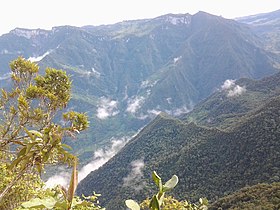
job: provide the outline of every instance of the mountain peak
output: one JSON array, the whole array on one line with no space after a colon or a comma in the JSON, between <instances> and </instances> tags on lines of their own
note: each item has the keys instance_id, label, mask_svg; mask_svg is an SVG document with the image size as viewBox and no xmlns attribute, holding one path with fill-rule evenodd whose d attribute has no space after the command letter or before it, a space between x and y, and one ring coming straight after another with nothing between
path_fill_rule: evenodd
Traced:
<instances>
[{"instance_id":1,"label":"mountain peak","mask_svg":"<svg viewBox=\"0 0 280 210\"><path fill-rule=\"evenodd\" d=\"M16 28L9 32L17 36L24 37L28 39L30 39L36 37L40 35L46 36L48 35L48 31L47 30L39 29L28 29L20 28Z\"/></svg>"},{"instance_id":2,"label":"mountain peak","mask_svg":"<svg viewBox=\"0 0 280 210\"><path fill-rule=\"evenodd\" d=\"M171 23L173 25L177 25L186 24L184 25L190 24L191 20L191 15L187 13L188 14L175 14L169 13L171 14L164 15L156 18L154 19L159 19L164 21L168 23Z\"/></svg>"}]
</instances>

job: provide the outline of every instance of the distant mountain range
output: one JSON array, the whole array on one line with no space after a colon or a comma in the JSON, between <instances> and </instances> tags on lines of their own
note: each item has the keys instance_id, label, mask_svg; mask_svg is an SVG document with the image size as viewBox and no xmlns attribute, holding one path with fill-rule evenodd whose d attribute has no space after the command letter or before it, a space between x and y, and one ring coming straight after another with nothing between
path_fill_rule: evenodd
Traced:
<instances>
[{"instance_id":1,"label":"distant mountain range","mask_svg":"<svg viewBox=\"0 0 280 210\"><path fill-rule=\"evenodd\" d=\"M8 66L9 62L19 56L38 62L42 69L48 66L65 70L71 75L73 82L73 97L70 108L88 113L92 125L87 134L82 136L83 142L77 142L73 143L76 153L80 154L82 160L89 156L97 147L102 147L108 144L112 137L119 138L126 135L131 135L144 126L159 113L163 111L173 116L177 116L190 111L194 105L215 91L226 79L253 78L259 78L277 72L278 62L275 58L275 53L266 51L264 47L264 39L256 35L254 31L246 24L202 12L193 15L185 14L178 15L170 14L151 19L126 21L112 25L77 27L65 26L55 27L51 30L36 30L16 28L9 33L0 37L0 60L1 72L0 87L8 84Z\"/></svg>"},{"instance_id":2,"label":"distant mountain range","mask_svg":"<svg viewBox=\"0 0 280 210\"><path fill-rule=\"evenodd\" d=\"M88 175L79 185L78 193L90 194L94 191L102 193L101 202L110 210L118 210L123 209L124 200L130 198L141 200L152 194L150 174L155 169L165 180L174 174L178 175L180 182L173 193L178 198L195 200L199 197L206 197L212 201L219 199L215 204L221 206L226 199L235 202L240 194L234 192L248 185L255 185L262 182L279 182L279 175L280 103L280 64L280 11L231 20L201 12L193 15L187 14L169 14L152 19L126 21L111 25L78 27L66 26L55 27L51 30L29 29L16 28L9 33L0 36L0 87L9 87L9 61L21 56L38 63L41 68L50 67L66 70L73 81L72 99L69 108L89 114L91 126L87 133L80 136L78 141L70 142L83 165L87 163L96 149L107 147L111 142L134 134L142 128L141 132L135 137L102 167ZM233 197L221 197L233 193Z\"/></svg>"},{"instance_id":3,"label":"distant mountain range","mask_svg":"<svg viewBox=\"0 0 280 210\"><path fill-rule=\"evenodd\" d=\"M255 15L246 17L238 18L237 21L244 23L250 26L257 35L261 37L266 45L266 49L275 53L279 54L280 48L280 10L278 10L273 12Z\"/></svg>"}]
</instances>

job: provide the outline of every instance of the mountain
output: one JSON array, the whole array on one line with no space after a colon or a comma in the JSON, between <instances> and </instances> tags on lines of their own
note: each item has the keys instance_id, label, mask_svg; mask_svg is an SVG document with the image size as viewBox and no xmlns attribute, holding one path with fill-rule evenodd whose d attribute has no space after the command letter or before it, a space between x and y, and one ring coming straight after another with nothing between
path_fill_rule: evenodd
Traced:
<instances>
[{"instance_id":1,"label":"mountain","mask_svg":"<svg viewBox=\"0 0 280 210\"><path fill-rule=\"evenodd\" d=\"M278 73L274 75L257 81L249 79L244 78L237 81L231 80L226 80L222 86L213 94L196 105L192 112L186 114L181 116L180 118L186 121L190 122L194 122L198 124L210 127L216 127L222 129L229 129L233 126L237 124L237 122L242 121L244 117L247 117L248 113L263 105L272 98L280 95L280 91L278 83L280 80L280 74Z\"/></svg>"},{"instance_id":2,"label":"mountain","mask_svg":"<svg viewBox=\"0 0 280 210\"><path fill-rule=\"evenodd\" d=\"M224 100L222 113L215 114L218 109L213 109L213 114L206 108L208 116L212 116L214 123L216 114L219 120L216 126L209 127L199 121L189 121L189 118L177 119L162 113L148 125L117 154L99 169L91 173L79 184L77 192L88 194L94 191L102 194L101 203L109 209L123 209L124 200L131 198L141 201L154 192L150 175L153 170L157 171L165 181L175 173L179 178L179 183L173 192L176 198L196 200L200 197L207 197L210 201L214 201L243 187L265 182L268 183L279 182L279 163L278 159L280 151L280 98L279 93L280 79L279 74L257 81L243 79L236 81L235 86L242 84L248 88L245 93L234 95L229 95L229 89L214 94L192 111L188 116L200 116L203 112L201 107L208 107L221 104L221 100ZM236 115L241 114L240 120L228 120L228 117L220 117L232 113ZM243 107L239 108L239 101L246 101Z\"/></svg>"},{"instance_id":3,"label":"mountain","mask_svg":"<svg viewBox=\"0 0 280 210\"><path fill-rule=\"evenodd\" d=\"M81 136L82 141L76 141L70 144L75 148L75 152L83 157L89 156L98 147L108 145L112 137L119 138L126 135L131 135L145 125L161 111L176 116L190 111L196 103L203 99L216 90L226 79L251 78L261 78L266 75L270 75L278 71L272 55L263 49L263 40L256 36L248 26L233 20L226 19L203 12L194 15L184 14L169 14L152 19L126 21L112 25L76 27L68 26L55 27L51 30L29 29L16 28L9 33L0 37L0 57L1 73L0 86L8 85L8 62L20 55L31 60L38 62L42 69L48 66L66 70L73 80L73 96L69 108L88 113L91 123L91 127L86 135Z\"/></svg>"},{"instance_id":4,"label":"mountain","mask_svg":"<svg viewBox=\"0 0 280 210\"><path fill-rule=\"evenodd\" d=\"M277 10L277 11L250 16L238 18L236 20L242 23L244 23L250 26L255 33L263 39L266 46L266 49L273 52L278 54L279 56L280 44L280 10Z\"/></svg>"},{"instance_id":5,"label":"mountain","mask_svg":"<svg viewBox=\"0 0 280 210\"><path fill-rule=\"evenodd\" d=\"M209 210L222 209L226 209L230 210L237 209L279 209L280 207L280 198L279 194L280 190L280 182L275 182L277 183L267 184L258 184L253 186L247 187L245 187L230 195L226 196L222 198L210 205Z\"/></svg>"}]
</instances>

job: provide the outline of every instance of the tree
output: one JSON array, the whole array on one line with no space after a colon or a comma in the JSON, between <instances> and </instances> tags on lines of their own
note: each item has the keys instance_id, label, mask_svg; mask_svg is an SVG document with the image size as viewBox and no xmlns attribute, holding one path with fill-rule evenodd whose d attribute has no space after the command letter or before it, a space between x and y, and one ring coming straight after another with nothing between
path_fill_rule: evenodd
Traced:
<instances>
[{"instance_id":1,"label":"tree","mask_svg":"<svg viewBox=\"0 0 280 210\"><path fill-rule=\"evenodd\" d=\"M85 130L89 125L86 114L73 111L63 113L63 110L67 105L71 97L71 81L69 76L64 71L51 68L47 68L44 75L39 75L39 65L20 57L10 63L12 87L8 90L1 89L2 95L0 101L0 158L1 162L0 166L1 170L0 175L3 180L0 185L0 208L8 209L21 203L21 202L29 199L36 194L36 188L40 188L42 184L39 176L44 169L45 164L66 163L71 166L76 158L69 151L70 147L64 143L66 137L74 137L81 131ZM17 196L18 200L14 203L9 202L11 196ZM31 189L27 189L27 182L32 185Z\"/></svg>"}]
</instances>

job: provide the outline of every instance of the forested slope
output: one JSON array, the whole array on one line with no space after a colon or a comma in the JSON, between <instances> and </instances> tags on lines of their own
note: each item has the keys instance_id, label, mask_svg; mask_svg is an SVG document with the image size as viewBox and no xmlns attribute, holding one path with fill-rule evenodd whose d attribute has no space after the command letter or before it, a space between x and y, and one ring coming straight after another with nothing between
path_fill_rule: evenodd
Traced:
<instances>
[{"instance_id":1,"label":"forested slope","mask_svg":"<svg viewBox=\"0 0 280 210\"><path fill-rule=\"evenodd\" d=\"M192 122L190 123L161 114L146 127L113 158L106 164L98 170L92 173L84 180L80 184L78 191L89 193L94 190L103 194L105 198L101 200L109 209L120 209L123 204L123 200L130 197L136 198L140 200L151 194L150 172L155 170L165 179L175 174L179 176L180 182L173 192L178 198L195 200L200 197L206 197L212 201L227 194L246 186L264 182L272 182L279 181L279 172L280 164L278 160L280 153L280 96L272 96L259 104L262 106L249 109L234 125L231 121L232 127L226 126L227 130L205 127ZM141 168L139 176L132 176L131 173L137 160ZM130 184L124 183L131 174ZM273 92L267 87L268 93Z\"/></svg>"}]
</instances>

